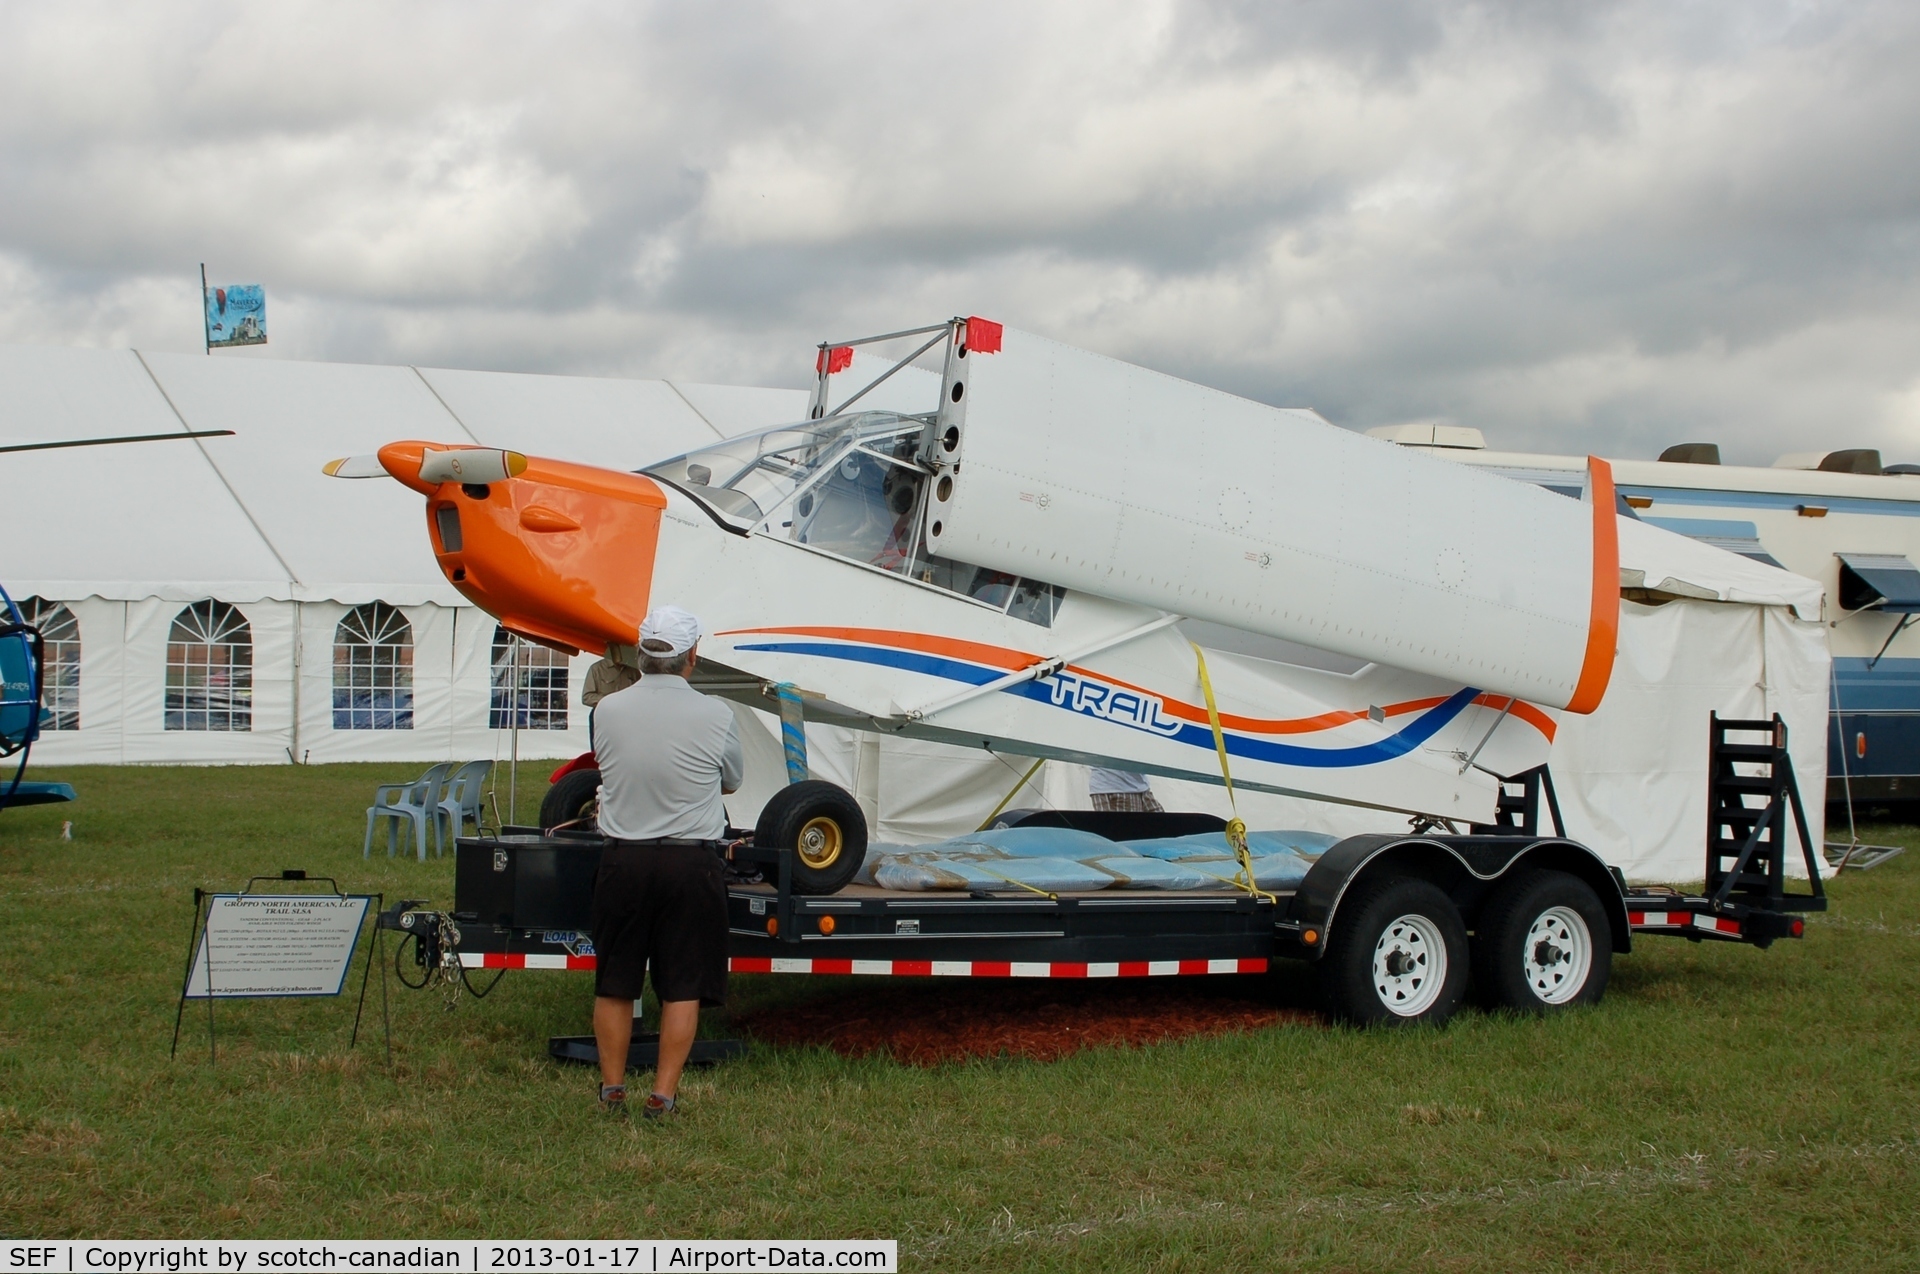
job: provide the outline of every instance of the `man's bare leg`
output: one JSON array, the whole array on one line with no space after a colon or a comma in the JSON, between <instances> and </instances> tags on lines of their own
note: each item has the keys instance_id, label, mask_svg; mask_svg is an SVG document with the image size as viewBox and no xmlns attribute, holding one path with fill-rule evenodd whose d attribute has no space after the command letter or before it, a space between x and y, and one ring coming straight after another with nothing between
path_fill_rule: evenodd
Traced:
<instances>
[{"instance_id":1,"label":"man's bare leg","mask_svg":"<svg viewBox=\"0 0 1920 1274\"><path fill-rule=\"evenodd\" d=\"M626 1065L634 1024L634 1001L596 996L593 1013L593 1024L603 1085L623 1085Z\"/></svg>"},{"instance_id":2,"label":"man's bare leg","mask_svg":"<svg viewBox=\"0 0 1920 1274\"><path fill-rule=\"evenodd\" d=\"M653 1091L664 1098L673 1098L696 1036L700 1002L696 1000L662 1002L658 1061Z\"/></svg>"}]
</instances>

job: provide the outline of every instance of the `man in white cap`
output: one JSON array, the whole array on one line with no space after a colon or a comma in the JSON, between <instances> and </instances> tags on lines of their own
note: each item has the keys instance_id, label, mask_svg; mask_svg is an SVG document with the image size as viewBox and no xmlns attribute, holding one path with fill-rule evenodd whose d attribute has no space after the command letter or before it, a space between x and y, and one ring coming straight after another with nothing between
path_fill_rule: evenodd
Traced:
<instances>
[{"instance_id":1,"label":"man in white cap","mask_svg":"<svg viewBox=\"0 0 1920 1274\"><path fill-rule=\"evenodd\" d=\"M602 777L597 822L606 839L593 902L593 939L597 962L594 1026L602 1075L601 1102L610 1111L625 1112L625 1067L633 1025L633 1009L649 966L662 1011L656 1082L641 1112L656 1119L673 1111L680 1076L696 1034L699 1009L725 1004L728 918L721 849L727 821L721 795L736 790L744 777L743 756L733 714L724 704L692 689L686 678L696 664L699 620L678 606L662 606L649 613L639 630L640 682L603 700L594 711L593 744Z\"/></svg>"}]
</instances>

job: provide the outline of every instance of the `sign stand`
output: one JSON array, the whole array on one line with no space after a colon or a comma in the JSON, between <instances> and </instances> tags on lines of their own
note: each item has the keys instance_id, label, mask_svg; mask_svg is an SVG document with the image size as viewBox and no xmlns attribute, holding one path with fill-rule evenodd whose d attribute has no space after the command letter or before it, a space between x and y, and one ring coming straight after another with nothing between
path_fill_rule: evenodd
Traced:
<instances>
[{"instance_id":1,"label":"sign stand","mask_svg":"<svg viewBox=\"0 0 1920 1274\"><path fill-rule=\"evenodd\" d=\"M187 1000L199 998L207 1001L209 1060L217 1063L214 999L291 998L334 997L341 995L368 913L384 901L384 894L345 894L331 876L310 878L329 887L324 892L255 891L260 882L308 882L305 871L287 870L276 876L253 877L238 894L194 889L194 915L170 1053L176 1058ZM378 924L368 942L349 1047L356 1048L372 967L385 956ZM391 1022L385 980L382 976L382 1012L387 1062L391 1064Z\"/></svg>"}]
</instances>

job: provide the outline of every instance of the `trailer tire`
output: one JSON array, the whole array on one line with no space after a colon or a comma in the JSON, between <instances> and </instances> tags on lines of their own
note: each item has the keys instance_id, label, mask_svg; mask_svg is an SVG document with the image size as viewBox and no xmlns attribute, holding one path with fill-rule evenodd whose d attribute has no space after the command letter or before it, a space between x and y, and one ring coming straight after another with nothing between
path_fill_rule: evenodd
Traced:
<instances>
[{"instance_id":1,"label":"trailer tire","mask_svg":"<svg viewBox=\"0 0 1920 1274\"><path fill-rule=\"evenodd\" d=\"M597 801L601 778L599 769L572 770L552 784L542 799L539 815L539 825L544 831L591 816L597 811Z\"/></svg>"},{"instance_id":2,"label":"trailer tire","mask_svg":"<svg viewBox=\"0 0 1920 1274\"><path fill-rule=\"evenodd\" d=\"M867 828L864 814L851 794L829 781L809 780L783 787L764 807L754 829L756 847L794 848L792 887L795 894L815 896L833 894L850 882L863 863L867 846ZM773 868L764 868L769 878L774 878Z\"/></svg>"},{"instance_id":3,"label":"trailer tire","mask_svg":"<svg viewBox=\"0 0 1920 1274\"><path fill-rule=\"evenodd\" d=\"M1559 871L1535 869L1502 884L1482 907L1473 944L1473 970L1476 998L1490 1008L1530 1014L1551 1013L1601 1001L1609 978L1613 937L1607 913L1593 889L1578 877Z\"/></svg>"},{"instance_id":4,"label":"trailer tire","mask_svg":"<svg viewBox=\"0 0 1920 1274\"><path fill-rule=\"evenodd\" d=\"M1469 979L1467 934L1457 908L1441 888L1421 878L1386 876L1365 884L1340 905L1325 955L1318 966L1322 989L1335 1018L1359 1026L1441 1025L1449 1019L1462 1003Z\"/></svg>"}]
</instances>

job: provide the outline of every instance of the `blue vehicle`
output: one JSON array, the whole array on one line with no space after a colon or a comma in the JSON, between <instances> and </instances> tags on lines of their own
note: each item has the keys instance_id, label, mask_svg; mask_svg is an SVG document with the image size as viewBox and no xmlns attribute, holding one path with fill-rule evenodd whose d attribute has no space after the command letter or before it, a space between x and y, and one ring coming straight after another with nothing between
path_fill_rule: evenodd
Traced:
<instances>
[{"instance_id":1,"label":"blue vehicle","mask_svg":"<svg viewBox=\"0 0 1920 1274\"><path fill-rule=\"evenodd\" d=\"M24 781L25 766L47 713L43 703L43 642L40 630L27 623L11 597L0 586L0 759L20 758L11 779L0 790L0 811L12 806L65 802L75 800L74 788L65 783L40 783Z\"/></svg>"}]
</instances>

